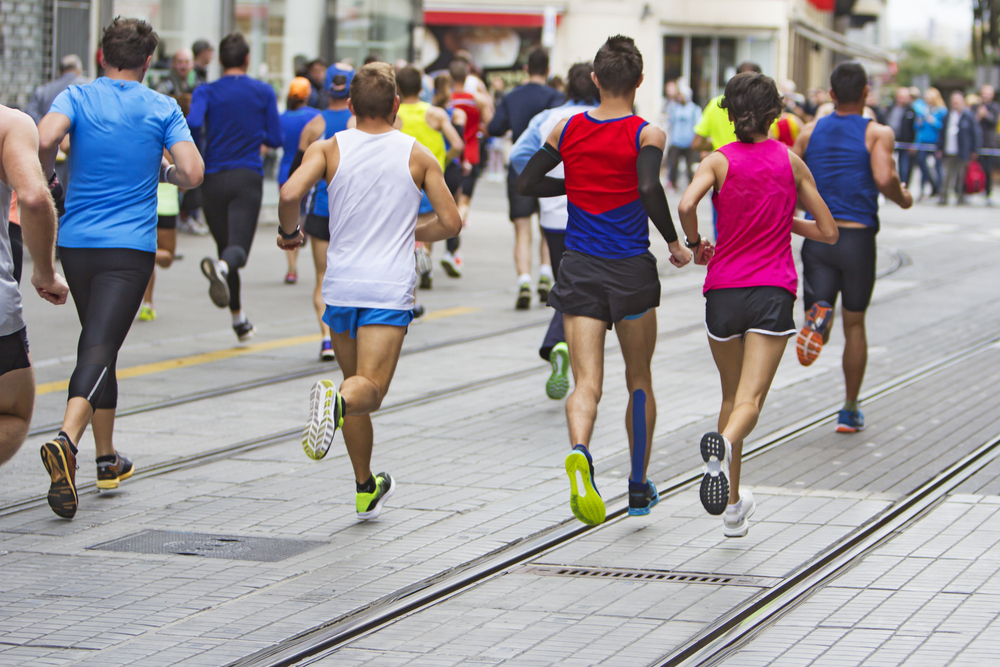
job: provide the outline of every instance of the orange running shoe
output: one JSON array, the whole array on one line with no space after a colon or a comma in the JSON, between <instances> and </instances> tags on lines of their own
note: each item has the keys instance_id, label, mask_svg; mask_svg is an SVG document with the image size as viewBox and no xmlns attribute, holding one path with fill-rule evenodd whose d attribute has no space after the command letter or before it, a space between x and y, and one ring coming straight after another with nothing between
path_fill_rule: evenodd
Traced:
<instances>
[{"instance_id":1,"label":"orange running shoe","mask_svg":"<svg viewBox=\"0 0 1000 667\"><path fill-rule=\"evenodd\" d=\"M821 301L814 303L807 315L805 324L797 335L796 348L799 361L803 366L809 366L818 358L824 343L824 338L832 319L833 308L828 302Z\"/></svg>"}]
</instances>

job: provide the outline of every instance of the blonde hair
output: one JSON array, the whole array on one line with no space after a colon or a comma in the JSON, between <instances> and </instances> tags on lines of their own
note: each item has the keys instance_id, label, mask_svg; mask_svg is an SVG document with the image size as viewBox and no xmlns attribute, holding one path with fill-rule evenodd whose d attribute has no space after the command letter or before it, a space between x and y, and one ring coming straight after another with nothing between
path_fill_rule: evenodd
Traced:
<instances>
[{"instance_id":1,"label":"blonde hair","mask_svg":"<svg viewBox=\"0 0 1000 667\"><path fill-rule=\"evenodd\" d=\"M925 98L930 98L930 103L932 107L944 107L945 103L939 90L934 87L929 87L925 92Z\"/></svg>"},{"instance_id":2,"label":"blonde hair","mask_svg":"<svg viewBox=\"0 0 1000 667\"><path fill-rule=\"evenodd\" d=\"M353 78L350 87L350 98L355 114L358 118L385 118L392 114L397 91L394 71L392 66L387 63L379 62L372 62L358 69Z\"/></svg>"}]
</instances>

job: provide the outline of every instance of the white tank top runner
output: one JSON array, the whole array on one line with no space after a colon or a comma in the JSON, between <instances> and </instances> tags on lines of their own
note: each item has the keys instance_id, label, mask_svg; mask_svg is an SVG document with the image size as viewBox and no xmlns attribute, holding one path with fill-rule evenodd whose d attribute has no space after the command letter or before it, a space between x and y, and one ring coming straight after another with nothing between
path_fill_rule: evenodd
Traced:
<instances>
[{"instance_id":1,"label":"white tank top runner","mask_svg":"<svg viewBox=\"0 0 1000 667\"><path fill-rule=\"evenodd\" d=\"M17 284L13 277L13 263L12 254L8 232L8 218L11 201L12 190L0 180L0 336L10 335L24 328L22 313L21 299Z\"/></svg>"},{"instance_id":2,"label":"white tank top runner","mask_svg":"<svg viewBox=\"0 0 1000 667\"><path fill-rule=\"evenodd\" d=\"M413 295L416 284L414 261L415 230L417 214L422 195L414 182L408 166L415 139L396 131L383 134L369 134L356 129L349 129L335 134L340 153L340 161L336 174L328 186L330 238L327 269L322 288L323 303L333 306L411 310L414 304Z\"/></svg>"}]
</instances>

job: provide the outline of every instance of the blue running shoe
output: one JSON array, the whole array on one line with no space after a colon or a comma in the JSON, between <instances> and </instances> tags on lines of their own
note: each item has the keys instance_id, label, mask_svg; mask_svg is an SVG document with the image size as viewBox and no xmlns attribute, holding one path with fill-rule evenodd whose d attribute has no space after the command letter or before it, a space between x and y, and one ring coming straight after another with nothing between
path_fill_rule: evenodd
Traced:
<instances>
[{"instance_id":1,"label":"blue running shoe","mask_svg":"<svg viewBox=\"0 0 1000 667\"><path fill-rule=\"evenodd\" d=\"M859 409L853 412L843 408L839 413L836 432L841 433L854 433L859 431L863 431L865 427L863 414Z\"/></svg>"},{"instance_id":2,"label":"blue running shoe","mask_svg":"<svg viewBox=\"0 0 1000 667\"><path fill-rule=\"evenodd\" d=\"M644 489L630 481L629 483L629 503L628 516L642 516L649 515L651 508L655 506L659 501L659 495L655 485L648 479Z\"/></svg>"}]
</instances>

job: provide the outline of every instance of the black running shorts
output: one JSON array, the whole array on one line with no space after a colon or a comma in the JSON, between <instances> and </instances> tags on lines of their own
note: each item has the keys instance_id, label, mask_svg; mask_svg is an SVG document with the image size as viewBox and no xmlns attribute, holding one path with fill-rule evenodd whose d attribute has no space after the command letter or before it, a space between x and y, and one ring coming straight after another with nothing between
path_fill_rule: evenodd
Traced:
<instances>
[{"instance_id":1,"label":"black running shorts","mask_svg":"<svg viewBox=\"0 0 1000 667\"><path fill-rule=\"evenodd\" d=\"M178 217L177 215L158 215L157 224L157 229L176 229Z\"/></svg>"},{"instance_id":2,"label":"black running shorts","mask_svg":"<svg viewBox=\"0 0 1000 667\"><path fill-rule=\"evenodd\" d=\"M28 344L25 327L13 333L5 336L0 336L0 376L12 371L30 367Z\"/></svg>"},{"instance_id":3,"label":"black running shorts","mask_svg":"<svg viewBox=\"0 0 1000 667\"><path fill-rule=\"evenodd\" d=\"M481 172L481 164L472 165L471 172L468 174L462 173L461 178L461 186L460 193L465 195L471 198L477 181Z\"/></svg>"},{"instance_id":4,"label":"black running shorts","mask_svg":"<svg viewBox=\"0 0 1000 667\"><path fill-rule=\"evenodd\" d=\"M605 321L610 329L612 324L628 317L638 316L660 304L660 284L655 257L649 252L633 257L621 259L608 259L585 254L574 250L565 250L559 268L559 274L554 288L549 295L547 304L565 315L583 316Z\"/></svg>"},{"instance_id":5,"label":"black running shorts","mask_svg":"<svg viewBox=\"0 0 1000 667\"><path fill-rule=\"evenodd\" d=\"M303 224L303 231L307 234L315 239L322 241L329 242L330 240L329 218L325 216L319 216L311 213L307 215Z\"/></svg>"},{"instance_id":6,"label":"black running shorts","mask_svg":"<svg viewBox=\"0 0 1000 667\"><path fill-rule=\"evenodd\" d=\"M792 312L796 296L784 288L772 286L712 289L706 293L706 325L710 338L721 342L743 337L750 332L768 335L785 336L797 333Z\"/></svg>"},{"instance_id":7,"label":"black running shorts","mask_svg":"<svg viewBox=\"0 0 1000 667\"><path fill-rule=\"evenodd\" d=\"M516 219L521 218L528 218L533 214L539 212L539 202L537 198L528 197L520 195L516 192L516 184L518 175L512 166L508 165L507 172L507 193L509 204L509 218L512 222Z\"/></svg>"},{"instance_id":8,"label":"black running shorts","mask_svg":"<svg viewBox=\"0 0 1000 667\"><path fill-rule=\"evenodd\" d=\"M462 170L461 166L458 162L452 161L447 164L444 170L444 178L446 185L453 196L457 196L462 184Z\"/></svg>"},{"instance_id":9,"label":"black running shorts","mask_svg":"<svg viewBox=\"0 0 1000 667\"><path fill-rule=\"evenodd\" d=\"M803 266L803 302L807 311L818 301L826 301L832 305L836 304L838 293L842 294L842 307L851 312L865 312L869 306L875 282L877 249L875 229L841 228L838 242L832 245L807 239L803 243L801 254Z\"/></svg>"}]
</instances>

